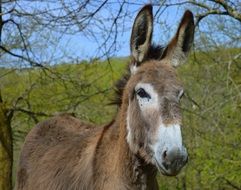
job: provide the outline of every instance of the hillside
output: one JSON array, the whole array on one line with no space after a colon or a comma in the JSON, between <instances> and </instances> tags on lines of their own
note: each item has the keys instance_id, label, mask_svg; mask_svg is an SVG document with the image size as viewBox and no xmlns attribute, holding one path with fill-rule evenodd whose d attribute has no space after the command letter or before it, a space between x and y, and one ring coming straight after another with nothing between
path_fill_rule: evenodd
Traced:
<instances>
[{"instance_id":1,"label":"hillside","mask_svg":"<svg viewBox=\"0 0 241 190\"><path fill-rule=\"evenodd\" d=\"M235 57L241 53L240 49L223 49L218 52L199 52L191 55L188 63L177 69L178 73L184 84L185 90L185 95L182 101L184 142L187 146L189 154L189 162L187 166L179 176L174 178L160 176L159 179L161 189L232 189L235 187L241 188L241 114L241 56ZM127 58L119 58L108 61L96 61L90 64L85 62L78 64L59 64L44 70L40 69L0 69L0 86L3 99L7 107L16 110L11 124L14 134L14 175L19 154L19 150L23 142L25 136L34 124L58 112L73 112L79 118L91 122L102 124L110 121L116 113L116 107L109 104L114 97L114 90L113 86L116 81L123 73L126 67Z\"/></svg>"}]
</instances>

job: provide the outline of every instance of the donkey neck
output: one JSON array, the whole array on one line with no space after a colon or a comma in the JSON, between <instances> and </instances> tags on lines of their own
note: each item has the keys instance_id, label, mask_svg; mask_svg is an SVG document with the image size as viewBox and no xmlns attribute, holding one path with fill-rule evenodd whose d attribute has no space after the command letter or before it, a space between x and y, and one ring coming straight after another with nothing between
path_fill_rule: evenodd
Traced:
<instances>
[{"instance_id":1,"label":"donkey neck","mask_svg":"<svg viewBox=\"0 0 241 190\"><path fill-rule=\"evenodd\" d=\"M145 189L158 189L158 188L155 176L156 178L157 169L152 165L145 162L144 159L139 156L138 153L135 154L131 151L127 142L127 121L126 123L127 114L128 102L124 100L121 108L119 113L117 117L117 122L119 135L117 145L118 146L117 167L118 174L131 188L129 189L136 189L140 190Z\"/></svg>"},{"instance_id":2,"label":"donkey neck","mask_svg":"<svg viewBox=\"0 0 241 190\"><path fill-rule=\"evenodd\" d=\"M152 165L146 163L142 158L137 155L133 154L130 150L127 143L126 142L121 146L119 147L120 149L118 157L118 167L117 169L119 177L123 179L128 188L126 189L141 190L154 190L159 188L157 188L156 175L157 171L155 167Z\"/></svg>"},{"instance_id":3,"label":"donkey neck","mask_svg":"<svg viewBox=\"0 0 241 190\"><path fill-rule=\"evenodd\" d=\"M155 178L156 176L156 171L155 167L151 165L146 163L138 154L134 154L130 149L126 137L127 133L126 122L126 116L127 112L128 102L126 103L122 103L122 106L117 115L114 121L110 124L105 126L103 129L96 146L93 163L94 163L93 169L94 173L93 181L97 189L111 189L124 190L128 189L137 190L154 190L158 189L157 183ZM101 182L105 181L105 183Z\"/></svg>"}]
</instances>

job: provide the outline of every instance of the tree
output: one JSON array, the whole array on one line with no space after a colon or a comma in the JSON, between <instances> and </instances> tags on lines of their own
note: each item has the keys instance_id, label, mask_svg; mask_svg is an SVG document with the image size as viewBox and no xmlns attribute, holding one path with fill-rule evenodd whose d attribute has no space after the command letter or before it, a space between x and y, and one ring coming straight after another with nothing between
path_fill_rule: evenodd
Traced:
<instances>
[{"instance_id":1,"label":"tree","mask_svg":"<svg viewBox=\"0 0 241 190\"><path fill-rule=\"evenodd\" d=\"M1 96L1 90L0 92L0 163L1 161L0 170L0 189L12 189L12 185L11 181L12 175L13 153L13 146L12 131L10 123L12 115L9 115L8 111L3 102Z\"/></svg>"}]
</instances>

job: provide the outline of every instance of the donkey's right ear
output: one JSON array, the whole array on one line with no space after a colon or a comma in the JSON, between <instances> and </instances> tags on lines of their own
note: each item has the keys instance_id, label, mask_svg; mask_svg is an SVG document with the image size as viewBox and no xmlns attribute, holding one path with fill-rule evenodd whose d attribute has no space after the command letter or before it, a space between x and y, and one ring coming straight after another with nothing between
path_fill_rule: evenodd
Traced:
<instances>
[{"instance_id":1,"label":"donkey's right ear","mask_svg":"<svg viewBox=\"0 0 241 190\"><path fill-rule=\"evenodd\" d=\"M135 20L133 25L131 37L130 42L131 53L134 59L134 64L138 65L145 60L146 57L148 53L151 43L153 27L153 22L152 5L145 5L139 12Z\"/></svg>"}]
</instances>

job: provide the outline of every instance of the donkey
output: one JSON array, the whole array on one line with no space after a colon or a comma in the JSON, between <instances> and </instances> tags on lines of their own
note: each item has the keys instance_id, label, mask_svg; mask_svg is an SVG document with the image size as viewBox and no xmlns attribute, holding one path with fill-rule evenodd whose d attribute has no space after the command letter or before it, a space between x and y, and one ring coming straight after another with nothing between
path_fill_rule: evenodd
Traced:
<instances>
[{"instance_id":1,"label":"donkey","mask_svg":"<svg viewBox=\"0 0 241 190\"><path fill-rule=\"evenodd\" d=\"M182 142L181 129L182 120L180 110L180 100L184 92L181 82L178 78L175 67L184 62L193 42L194 28L193 14L187 10L182 18L175 36L165 48L152 45L153 17L151 5L146 5L139 12L134 22L130 41L131 59L127 73L117 84L117 99L116 103L119 107L117 115L110 124L100 127L94 127L94 125L86 124L76 118L66 114L56 116L40 123L27 134L21 154L17 176L16 190L128 190L158 190L156 177L158 169L164 175L173 176L178 174L183 166L187 163L188 157L187 151Z\"/></svg>"}]
</instances>

